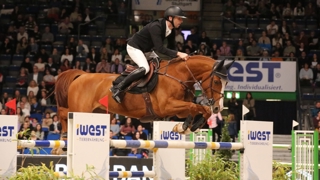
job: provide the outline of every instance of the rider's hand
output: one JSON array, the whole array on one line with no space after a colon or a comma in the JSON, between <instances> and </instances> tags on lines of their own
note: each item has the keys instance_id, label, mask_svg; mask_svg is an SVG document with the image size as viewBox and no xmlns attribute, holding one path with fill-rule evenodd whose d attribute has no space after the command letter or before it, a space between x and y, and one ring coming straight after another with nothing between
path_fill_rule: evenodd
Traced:
<instances>
[{"instance_id":1,"label":"rider's hand","mask_svg":"<svg viewBox=\"0 0 320 180\"><path fill-rule=\"evenodd\" d=\"M186 60L189 58L189 55L185 53L181 52L178 52L177 54L181 59Z\"/></svg>"}]
</instances>

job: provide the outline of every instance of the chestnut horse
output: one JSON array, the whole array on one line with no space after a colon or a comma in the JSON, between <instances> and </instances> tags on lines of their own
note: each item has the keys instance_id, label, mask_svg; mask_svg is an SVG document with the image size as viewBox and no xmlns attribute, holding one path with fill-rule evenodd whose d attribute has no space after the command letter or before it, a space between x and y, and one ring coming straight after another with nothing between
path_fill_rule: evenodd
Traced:
<instances>
[{"instance_id":1,"label":"chestnut horse","mask_svg":"<svg viewBox=\"0 0 320 180\"><path fill-rule=\"evenodd\" d=\"M158 78L158 82L155 88L149 93L154 113L160 118L164 118L171 117L176 115L180 118L187 118L186 122L177 124L172 130L181 134L196 130L204 125L212 113L220 112L223 108L223 98L224 88L227 82L227 71L230 67L232 63L224 65L224 60L218 62L206 56L192 56L186 61L179 59L175 59L168 61L161 61L160 66L157 72ZM151 121L156 119L142 119L146 114L146 104L144 103L144 97L140 94L132 94L127 91L121 104L119 104L112 98L112 94L109 90L113 82L120 74L96 73L89 73L79 70L69 70L60 74L55 85L55 90L59 116L63 127L62 133L67 131L67 116L68 112L88 112L99 113L106 112L106 108L98 102L102 98L108 95L109 103L109 112L119 114L126 116ZM192 103L195 93L194 85L196 82L201 89L203 97L207 102L203 105ZM194 117L200 113L203 115L202 121L193 124Z\"/></svg>"}]
</instances>

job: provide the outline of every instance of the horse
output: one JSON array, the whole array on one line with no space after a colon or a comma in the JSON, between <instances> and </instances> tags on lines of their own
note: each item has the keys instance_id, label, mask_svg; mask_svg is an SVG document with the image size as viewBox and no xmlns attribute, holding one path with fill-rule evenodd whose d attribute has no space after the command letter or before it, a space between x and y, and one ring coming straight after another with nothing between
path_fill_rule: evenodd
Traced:
<instances>
[{"instance_id":1,"label":"horse","mask_svg":"<svg viewBox=\"0 0 320 180\"><path fill-rule=\"evenodd\" d=\"M62 126L62 132L67 132L67 124L68 112L81 112L106 113L106 107L99 103L99 100L107 96L108 98L108 108L110 113L119 114L138 119L142 122L151 122L157 120L162 120L174 116L187 119L183 123L179 123L173 127L173 131L182 134L187 134L198 130L204 125L211 114L220 112L223 108L224 89L227 83L227 71L233 62L224 65L224 59L219 62L209 57L199 55L191 56L186 61L179 58L168 60L162 60L158 63L158 67L151 68L153 72L149 72L149 77L154 80L149 80L148 84L141 87L137 87L137 83L129 87L135 86L136 91L129 91L125 92L121 105L112 98L112 94L109 89L121 75L117 74L103 73L89 73L79 70L70 70L62 72L58 77L55 86L56 99L58 112ZM193 103L195 92L194 84L198 84L201 89L203 98L205 103L199 104ZM199 114L203 114L201 119L194 122L194 117Z\"/></svg>"}]
</instances>

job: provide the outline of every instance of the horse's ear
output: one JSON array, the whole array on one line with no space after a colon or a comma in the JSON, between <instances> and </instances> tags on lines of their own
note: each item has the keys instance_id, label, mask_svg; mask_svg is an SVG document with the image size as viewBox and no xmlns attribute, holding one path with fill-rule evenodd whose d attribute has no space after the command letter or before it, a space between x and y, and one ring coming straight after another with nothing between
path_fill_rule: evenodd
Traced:
<instances>
[{"instance_id":1,"label":"horse's ear","mask_svg":"<svg viewBox=\"0 0 320 180\"><path fill-rule=\"evenodd\" d=\"M232 65L235 61L234 59L233 61L225 65L224 66L224 67L227 71Z\"/></svg>"},{"instance_id":2,"label":"horse's ear","mask_svg":"<svg viewBox=\"0 0 320 180\"><path fill-rule=\"evenodd\" d=\"M214 71L218 72L222 70L225 60L226 59L222 60L217 64L213 67L213 71Z\"/></svg>"}]
</instances>

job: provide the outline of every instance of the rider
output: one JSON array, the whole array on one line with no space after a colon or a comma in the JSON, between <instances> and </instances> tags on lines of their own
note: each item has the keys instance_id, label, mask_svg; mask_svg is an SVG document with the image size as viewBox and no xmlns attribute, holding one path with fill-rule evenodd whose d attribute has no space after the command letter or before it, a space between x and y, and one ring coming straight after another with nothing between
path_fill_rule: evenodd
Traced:
<instances>
[{"instance_id":1,"label":"rider","mask_svg":"<svg viewBox=\"0 0 320 180\"><path fill-rule=\"evenodd\" d=\"M140 79L149 72L149 65L145 56L144 53L149 52L153 49L157 50L158 52L171 57L179 57L185 60L188 58L188 54L169 49L163 46L163 42L166 37L170 34L173 28L178 28L182 23L184 18L186 18L181 8L177 6L171 6L167 8L164 14L164 18L158 19L146 25L143 29L138 32L128 41L127 46L127 51L129 55L132 59L139 67L139 68L130 73L122 82L115 86L111 87L110 91L113 93L113 98L116 102L121 103L120 94L133 82Z\"/></svg>"}]
</instances>

